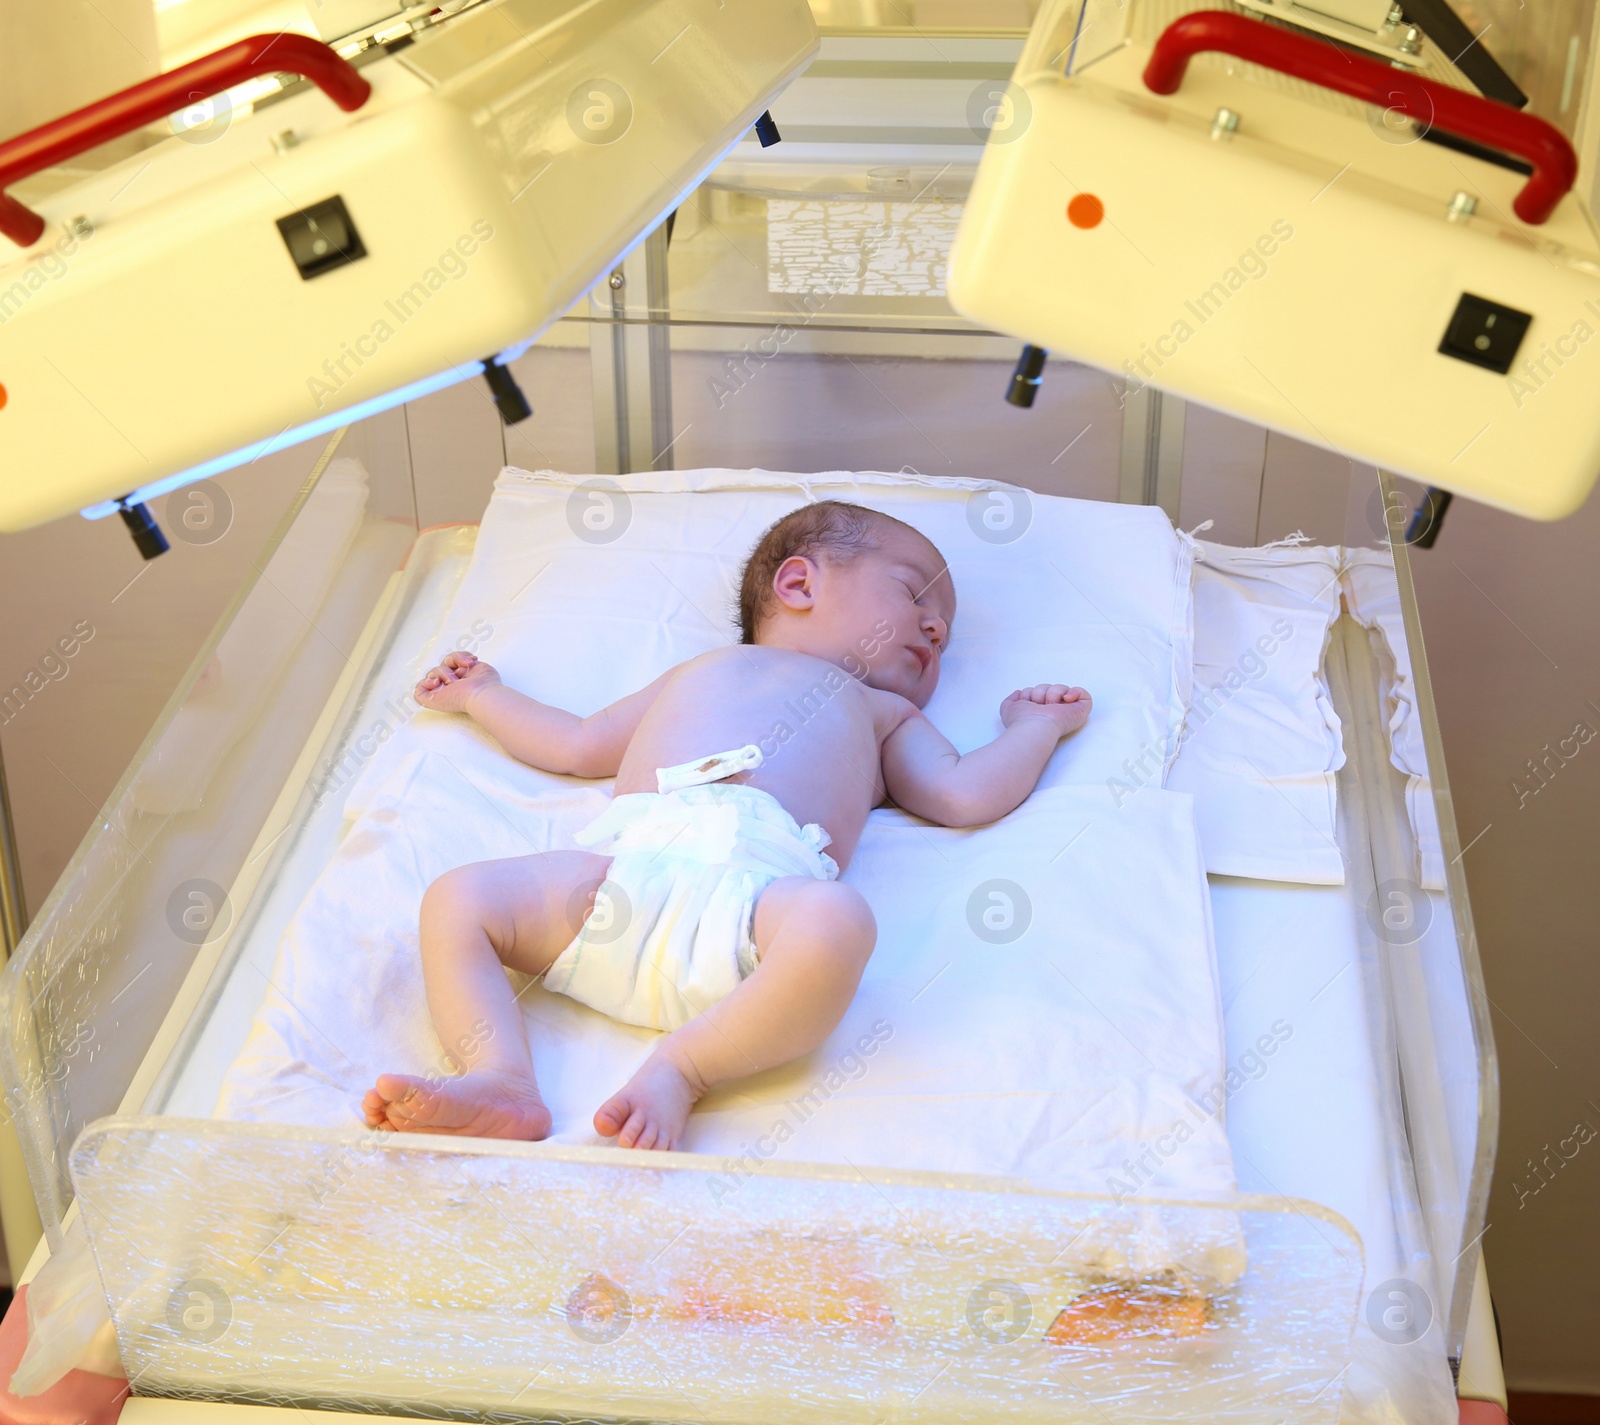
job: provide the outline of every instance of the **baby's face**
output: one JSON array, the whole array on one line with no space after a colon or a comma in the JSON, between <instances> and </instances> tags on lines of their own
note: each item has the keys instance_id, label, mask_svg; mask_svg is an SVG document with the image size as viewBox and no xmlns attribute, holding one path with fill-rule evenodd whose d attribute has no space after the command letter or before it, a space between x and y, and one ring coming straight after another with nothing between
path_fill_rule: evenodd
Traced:
<instances>
[{"instance_id":1,"label":"baby's face","mask_svg":"<svg viewBox=\"0 0 1600 1425\"><path fill-rule=\"evenodd\" d=\"M876 532L880 546L842 564L825 566L818 584L816 610L831 633L845 649L844 666L872 687L897 693L923 708L934 693L957 606L951 575L940 552L918 534L890 527Z\"/></svg>"}]
</instances>

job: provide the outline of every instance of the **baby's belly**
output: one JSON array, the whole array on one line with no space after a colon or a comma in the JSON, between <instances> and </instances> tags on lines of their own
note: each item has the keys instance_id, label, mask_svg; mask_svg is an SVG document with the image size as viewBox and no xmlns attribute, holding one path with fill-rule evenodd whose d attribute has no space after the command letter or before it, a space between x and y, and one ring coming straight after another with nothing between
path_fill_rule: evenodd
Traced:
<instances>
[{"instance_id":1,"label":"baby's belly","mask_svg":"<svg viewBox=\"0 0 1600 1425\"><path fill-rule=\"evenodd\" d=\"M831 717L808 711L806 705L782 698L752 705L696 708L652 708L631 743L617 777L616 793L657 791L656 770L755 744L764 758L758 769L725 780L751 785L774 796L800 824L819 823L833 839L829 854L843 866L856 846L869 809L881 798L877 741L869 719L854 709L835 709Z\"/></svg>"}]
</instances>

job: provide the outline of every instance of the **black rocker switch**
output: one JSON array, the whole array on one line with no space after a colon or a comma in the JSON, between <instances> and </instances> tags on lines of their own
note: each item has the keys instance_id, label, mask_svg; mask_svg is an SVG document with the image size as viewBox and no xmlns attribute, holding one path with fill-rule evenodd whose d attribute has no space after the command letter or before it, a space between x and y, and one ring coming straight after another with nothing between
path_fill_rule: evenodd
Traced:
<instances>
[{"instance_id":1,"label":"black rocker switch","mask_svg":"<svg viewBox=\"0 0 1600 1425\"><path fill-rule=\"evenodd\" d=\"M1532 319L1532 315L1466 292L1460 299L1438 350L1442 353L1501 374L1508 373Z\"/></svg>"},{"instance_id":2,"label":"black rocker switch","mask_svg":"<svg viewBox=\"0 0 1600 1425\"><path fill-rule=\"evenodd\" d=\"M302 278L307 281L365 257L367 252L342 198L337 195L277 220L277 226Z\"/></svg>"}]
</instances>

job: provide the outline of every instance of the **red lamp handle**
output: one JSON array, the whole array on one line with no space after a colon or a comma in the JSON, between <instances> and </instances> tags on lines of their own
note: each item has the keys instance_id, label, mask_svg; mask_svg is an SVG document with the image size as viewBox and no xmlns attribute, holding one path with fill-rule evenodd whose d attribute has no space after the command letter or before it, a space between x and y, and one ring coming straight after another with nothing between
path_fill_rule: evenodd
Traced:
<instances>
[{"instance_id":1,"label":"red lamp handle","mask_svg":"<svg viewBox=\"0 0 1600 1425\"><path fill-rule=\"evenodd\" d=\"M344 111L359 109L371 94L371 86L348 62L322 42L296 33L254 35L171 71L153 77L0 144L0 232L25 248L42 237L45 221L4 191L9 185L110 140L162 119L184 106L214 96L250 78L269 73L291 72L314 82Z\"/></svg>"},{"instance_id":2,"label":"red lamp handle","mask_svg":"<svg viewBox=\"0 0 1600 1425\"><path fill-rule=\"evenodd\" d=\"M1234 13L1201 10L1184 15L1169 25L1157 40L1143 76L1147 87L1160 95L1177 92L1192 55L1219 50L1385 108L1398 110L1425 124L1527 160L1534 171L1512 205L1518 217L1531 225L1545 222L1576 179L1577 158L1567 138L1551 124L1502 103L1484 98Z\"/></svg>"}]
</instances>

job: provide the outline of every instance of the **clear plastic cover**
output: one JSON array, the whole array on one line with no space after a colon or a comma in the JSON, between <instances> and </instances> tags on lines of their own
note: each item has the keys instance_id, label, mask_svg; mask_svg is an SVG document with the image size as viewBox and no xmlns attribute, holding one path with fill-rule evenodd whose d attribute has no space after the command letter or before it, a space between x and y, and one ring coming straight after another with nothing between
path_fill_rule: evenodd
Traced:
<instances>
[{"instance_id":1,"label":"clear plastic cover","mask_svg":"<svg viewBox=\"0 0 1600 1425\"><path fill-rule=\"evenodd\" d=\"M529 1415L551 1412L705 1420L879 1421L889 1412L928 1421L1194 1420L1332 1422L1338 1418L1363 1261L1349 1226L1320 1206L1255 1199L1223 1204L1106 1201L981 1180L800 1165L754 1169L722 1160L540 1145L423 1142L373 1135L163 1119L118 1119L93 1125L73 1152L73 1179L112 1306L125 1366L141 1394L218 1396L348 1407ZM1096 1246L1114 1258L1155 1231L1232 1258L1242 1236L1250 1266L1231 1286L1200 1274L1114 1275L1095 1270Z\"/></svg>"},{"instance_id":2,"label":"clear plastic cover","mask_svg":"<svg viewBox=\"0 0 1600 1425\"><path fill-rule=\"evenodd\" d=\"M410 503L391 476L374 477L358 454L366 445L359 439L333 441L254 566L255 572L215 630L0 977L0 1019L7 1105L18 1128L45 1231L54 1243L71 1196L64 1153L85 1123L118 1109L203 945L229 932L235 911L227 893L245 868L253 843L357 645L372 608L415 538L415 524L395 513Z\"/></svg>"}]
</instances>

